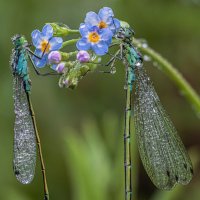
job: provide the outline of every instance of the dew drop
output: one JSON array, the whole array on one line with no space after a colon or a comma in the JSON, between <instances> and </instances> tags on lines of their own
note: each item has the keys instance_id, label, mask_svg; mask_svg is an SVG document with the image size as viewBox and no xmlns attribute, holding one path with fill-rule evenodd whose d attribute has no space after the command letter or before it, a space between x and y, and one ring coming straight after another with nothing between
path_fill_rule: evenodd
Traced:
<instances>
[{"instance_id":1,"label":"dew drop","mask_svg":"<svg viewBox=\"0 0 200 200\"><path fill-rule=\"evenodd\" d=\"M144 39L140 39L141 47L146 48L148 47L148 44L146 40Z\"/></svg>"},{"instance_id":2,"label":"dew drop","mask_svg":"<svg viewBox=\"0 0 200 200\"><path fill-rule=\"evenodd\" d=\"M110 74L115 74L116 72L116 68L114 67L112 67L110 72L112 73Z\"/></svg>"},{"instance_id":3,"label":"dew drop","mask_svg":"<svg viewBox=\"0 0 200 200\"><path fill-rule=\"evenodd\" d=\"M147 43L143 43L142 46L143 48L147 48L148 46L148 44Z\"/></svg>"},{"instance_id":4,"label":"dew drop","mask_svg":"<svg viewBox=\"0 0 200 200\"><path fill-rule=\"evenodd\" d=\"M162 69L161 68L158 62L154 61L153 64L153 66L157 67L158 69Z\"/></svg>"},{"instance_id":5,"label":"dew drop","mask_svg":"<svg viewBox=\"0 0 200 200\"><path fill-rule=\"evenodd\" d=\"M158 63L154 61L153 64L153 65L157 67L158 65Z\"/></svg>"},{"instance_id":6,"label":"dew drop","mask_svg":"<svg viewBox=\"0 0 200 200\"><path fill-rule=\"evenodd\" d=\"M151 57L146 55L143 56L144 61L149 62L151 61Z\"/></svg>"},{"instance_id":7,"label":"dew drop","mask_svg":"<svg viewBox=\"0 0 200 200\"><path fill-rule=\"evenodd\" d=\"M136 67L141 68L143 64L142 63L141 61L137 61L135 64Z\"/></svg>"}]
</instances>

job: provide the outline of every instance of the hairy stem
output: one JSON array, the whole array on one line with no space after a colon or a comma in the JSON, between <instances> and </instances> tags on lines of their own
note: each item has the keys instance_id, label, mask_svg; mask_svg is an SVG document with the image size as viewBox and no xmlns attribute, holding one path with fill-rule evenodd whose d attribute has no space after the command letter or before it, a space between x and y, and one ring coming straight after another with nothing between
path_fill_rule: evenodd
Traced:
<instances>
[{"instance_id":1,"label":"hairy stem","mask_svg":"<svg viewBox=\"0 0 200 200\"><path fill-rule=\"evenodd\" d=\"M69 29L71 30L67 30L71 33L80 34L80 31L78 30Z\"/></svg>"},{"instance_id":2,"label":"hairy stem","mask_svg":"<svg viewBox=\"0 0 200 200\"><path fill-rule=\"evenodd\" d=\"M62 48L66 46L72 45L76 43L80 38L76 39L73 39L63 42Z\"/></svg>"}]
</instances>

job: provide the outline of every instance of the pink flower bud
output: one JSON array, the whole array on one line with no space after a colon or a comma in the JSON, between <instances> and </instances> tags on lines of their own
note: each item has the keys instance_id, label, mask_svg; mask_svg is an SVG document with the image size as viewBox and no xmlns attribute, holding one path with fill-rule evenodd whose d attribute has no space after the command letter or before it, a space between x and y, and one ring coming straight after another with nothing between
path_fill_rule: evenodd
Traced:
<instances>
[{"instance_id":1,"label":"pink flower bud","mask_svg":"<svg viewBox=\"0 0 200 200\"><path fill-rule=\"evenodd\" d=\"M90 56L88 52L83 50L82 50L78 52L77 55L77 60L78 60L82 63L88 62L90 60Z\"/></svg>"},{"instance_id":2,"label":"pink flower bud","mask_svg":"<svg viewBox=\"0 0 200 200\"><path fill-rule=\"evenodd\" d=\"M59 73L63 73L65 67L65 63L63 62L62 62L58 64L56 68L56 71Z\"/></svg>"},{"instance_id":3,"label":"pink flower bud","mask_svg":"<svg viewBox=\"0 0 200 200\"><path fill-rule=\"evenodd\" d=\"M67 79L63 80L63 84L66 88L68 86L69 82L69 81L70 80Z\"/></svg>"},{"instance_id":4,"label":"pink flower bud","mask_svg":"<svg viewBox=\"0 0 200 200\"><path fill-rule=\"evenodd\" d=\"M51 52L50 52L48 56L48 60L50 64L58 64L61 60L61 55L59 51L53 51Z\"/></svg>"}]
</instances>

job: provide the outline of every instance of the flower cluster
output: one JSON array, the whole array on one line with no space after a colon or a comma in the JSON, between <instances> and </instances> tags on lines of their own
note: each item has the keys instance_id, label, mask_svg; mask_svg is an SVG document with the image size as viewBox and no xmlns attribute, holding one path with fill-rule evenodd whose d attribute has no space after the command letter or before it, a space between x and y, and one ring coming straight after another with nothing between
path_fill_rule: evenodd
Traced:
<instances>
[{"instance_id":1,"label":"flower cluster","mask_svg":"<svg viewBox=\"0 0 200 200\"><path fill-rule=\"evenodd\" d=\"M96 54L101 56L106 54L110 45L111 44L113 35L117 32L120 27L120 22L118 19L114 18L113 19L114 15L112 9L107 7L101 8L98 14L95 14L97 13L91 11L86 14L86 17L84 23L81 23L80 26L79 30L82 37L77 43L76 45L79 51L80 50L84 50L86 51L92 49L95 53Z\"/></svg>"},{"instance_id":2,"label":"flower cluster","mask_svg":"<svg viewBox=\"0 0 200 200\"><path fill-rule=\"evenodd\" d=\"M75 88L80 80L90 71L94 71L100 61L100 56L104 55L107 53L113 37L118 31L120 27L120 21L114 17L112 9L107 7L105 7L99 10L98 14L92 11L87 13L84 22L80 24L79 30L72 30L67 26L61 23L53 23L47 24L43 27L42 31L34 30L31 35L33 44L35 48L34 55L32 55L32 60L35 66L36 67L41 68L47 65L51 67L55 71L61 75L59 83L60 86L63 87ZM76 46L79 51L67 52L60 51L62 50L60 49L74 43L75 39L63 42L62 37L66 36L71 33L80 33L82 37L77 41ZM70 59L73 57L74 59Z\"/></svg>"}]
</instances>

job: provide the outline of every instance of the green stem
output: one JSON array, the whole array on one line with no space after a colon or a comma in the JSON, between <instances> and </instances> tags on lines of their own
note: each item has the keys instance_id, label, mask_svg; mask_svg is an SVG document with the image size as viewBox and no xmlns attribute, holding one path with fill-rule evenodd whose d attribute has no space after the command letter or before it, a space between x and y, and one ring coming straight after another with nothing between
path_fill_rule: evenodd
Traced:
<instances>
[{"instance_id":1,"label":"green stem","mask_svg":"<svg viewBox=\"0 0 200 200\"><path fill-rule=\"evenodd\" d=\"M64 53L66 52L62 52L61 51L62 61L67 61L72 57L77 55L78 51L72 51L74 52Z\"/></svg>"},{"instance_id":2,"label":"green stem","mask_svg":"<svg viewBox=\"0 0 200 200\"><path fill-rule=\"evenodd\" d=\"M63 42L62 48L66 46L72 45L76 43L80 38L76 39L73 39Z\"/></svg>"},{"instance_id":3,"label":"green stem","mask_svg":"<svg viewBox=\"0 0 200 200\"><path fill-rule=\"evenodd\" d=\"M162 71L164 71L169 77L177 86L181 92L185 97L190 104L191 104L195 111L198 117L200 117L200 98L198 94L195 91L183 77L177 69L170 63L158 53L149 47L144 47L140 41L134 38L133 38L132 42L142 53L150 57L151 57L152 60L158 64Z\"/></svg>"},{"instance_id":4,"label":"green stem","mask_svg":"<svg viewBox=\"0 0 200 200\"><path fill-rule=\"evenodd\" d=\"M80 34L80 31L79 30L75 30L69 29L68 32L71 33Z\"/></svg>"}]
</instances>

